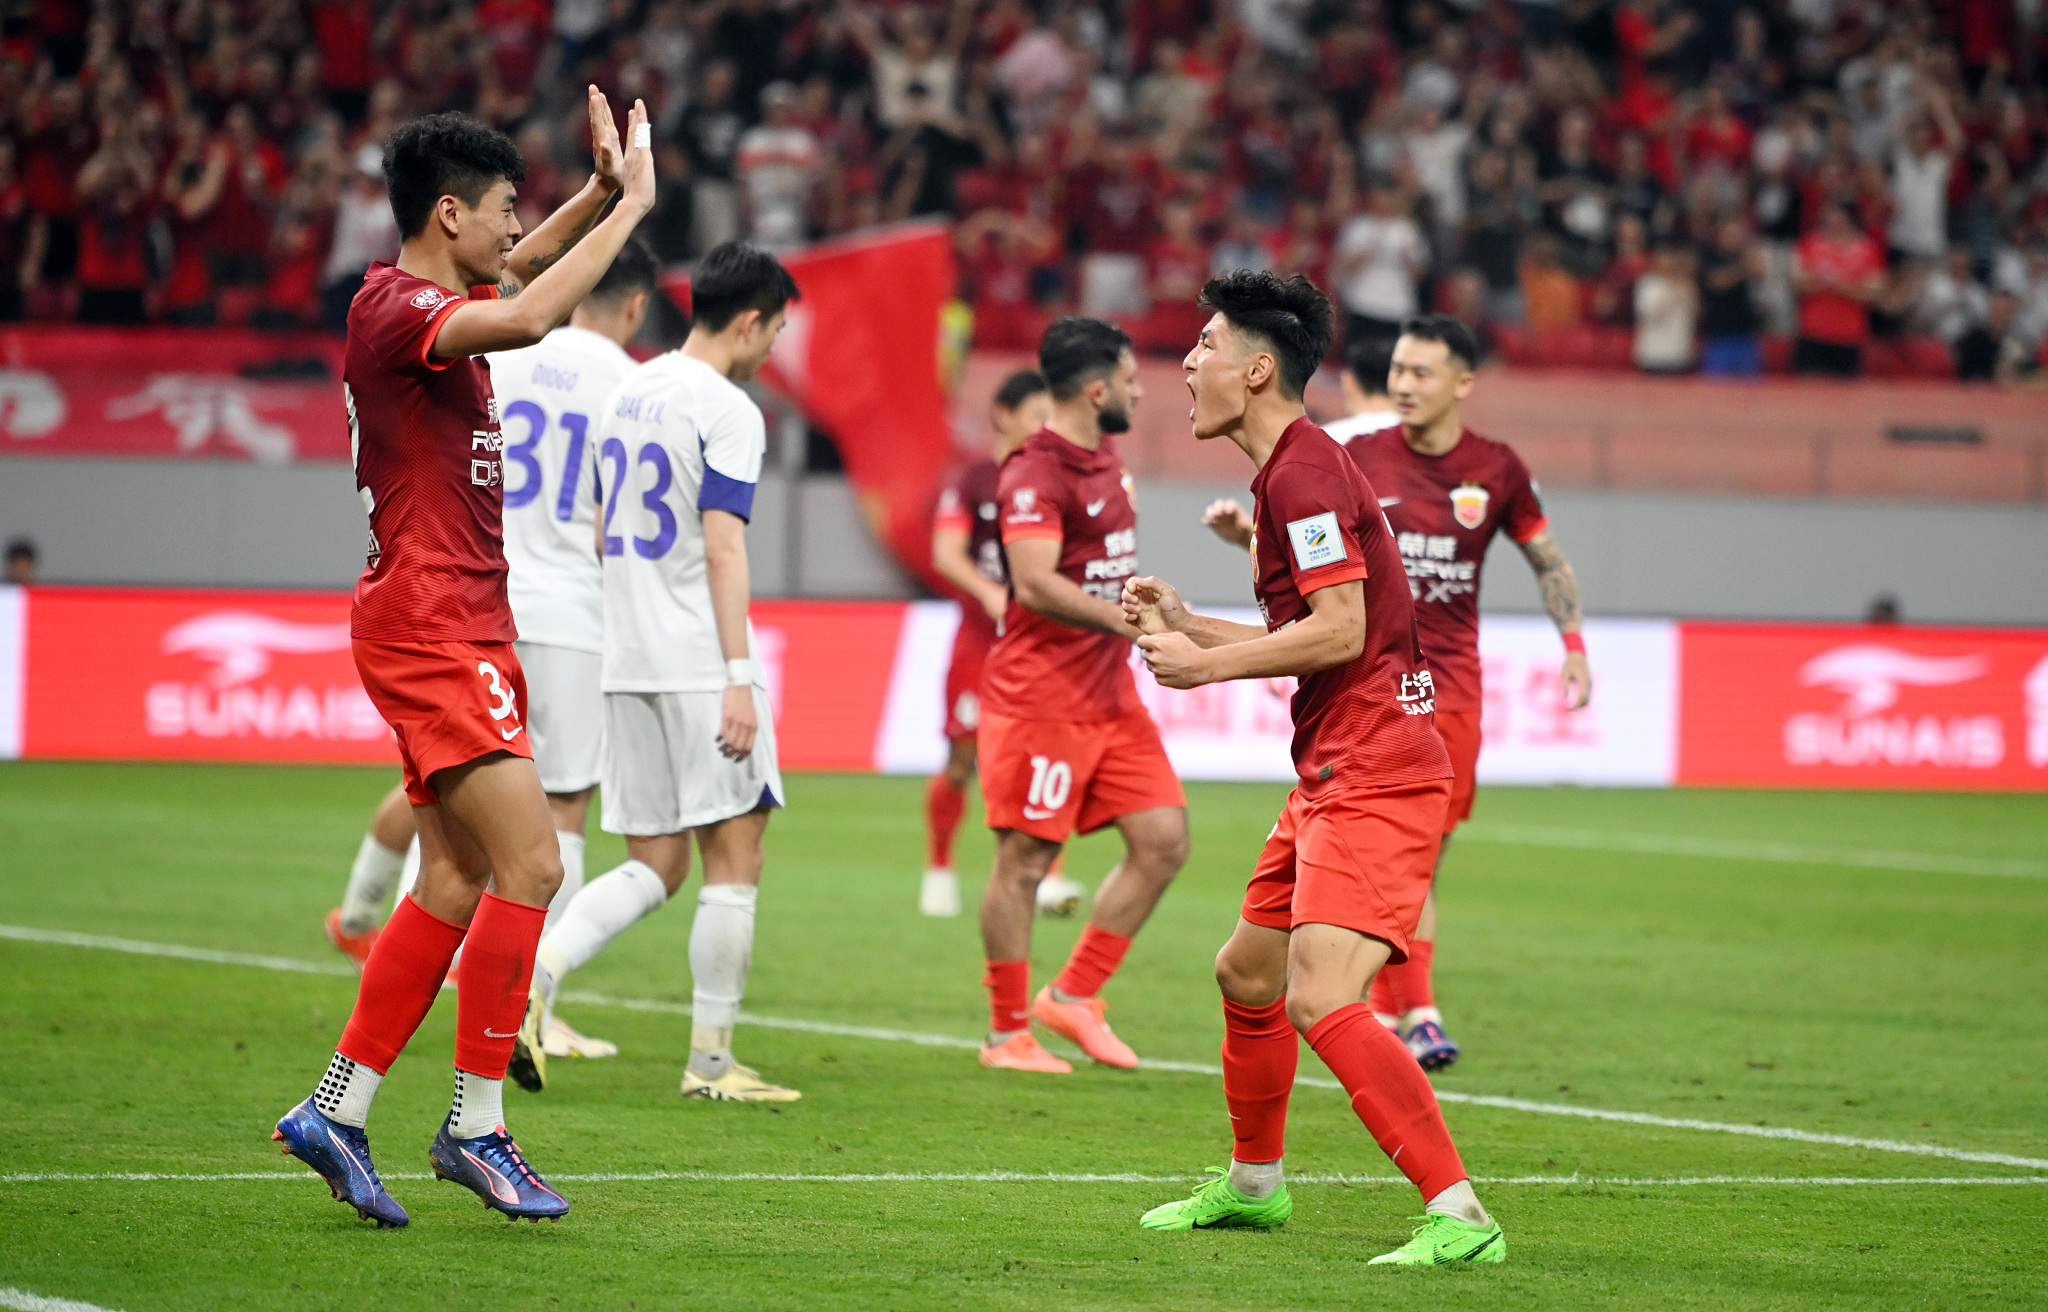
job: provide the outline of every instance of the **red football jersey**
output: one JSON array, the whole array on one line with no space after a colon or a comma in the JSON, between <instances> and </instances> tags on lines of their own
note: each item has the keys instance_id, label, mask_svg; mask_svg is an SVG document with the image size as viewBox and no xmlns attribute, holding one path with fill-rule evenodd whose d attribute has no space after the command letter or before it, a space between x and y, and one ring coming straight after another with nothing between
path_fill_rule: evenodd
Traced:
<instances>
[{"instance_id":1,"label":"red football jersey","mask_svg":"<svg viewBox=\"0 0 2048 1312\"><path fill-rule=\"evenodd\" d=\"M1305 416L1290 425L1249 487L1255 499L1252 553L1256 595L1269 632L1309 617L1307 593L1352 580L1364 580L1365 648L1352 662L1302 678L1291 707L1295 731L1291 751L1304 795L1339 787L1379 787L1451 777L1450 759L1435 728L1432 680L1417 639L1414 608L1394 540L1372 486L1334 440Z\"/></svg>"},{"instance_id":2,"label":"red football jersey","mask_svg":"<svg viewBox=\"0 0 2048 1312\"><path fill-rule=\"evenodd\" d=\"M1106 436L1098 450L1090 452L1043 428L1024 441L1001 466L997 500L1001 538L1005 544L1025 538L1050 538L1062 543L1058 571L1091 594L1113 603L1120 599L1124 579L1136 572L1137 536L1133 488L1112 440ZM1017 602L1013 595L1002 632L985 666L982 699L984 711L1025 719L1089 724L1114 719L1143 708L1129 664L1130 642L1118 636L1075 628L1037 614Z\"/></svg>"},{"instance_id":3,"label":"red football jersey","mask_svg":"<svg viewBox=\"0 0 2048 1312\"><path fill-rule=\"evenodd\" d=\"M348 314L344 383L356 480L371 521L367 565L356 587L352 618L354 637L394 642L509 641L517 636L507 596L502 531L502 436L487 363L481 356L437 362L428 354L442 321L464 298L384 263L373 264ZM477 288L472 296L495 297L495 288Z\"/></svg>"},{"instance_id":4,"label":"red football jersey","mask_svg":"<svg viewBox=\"0 0 2048 1312\"><path fill-rule=\"evenodd\" d=\"M1511 448L1466 429L1457 445L1441 456L1422 455L1407 445L1398 426L1355 438L1346 449L1378 494L1408 574L1422 650L1434 676L1438 702L1446 710L1477 710L1481 702L1481 671L1478 647L1478 604L1481 574L1489 544L1498 530L1517 543L1525 543L1548 527L1529 469Z\"/></svg>"},{"instance_id":5,"label":"red football jersey","mask_svg":"<svg viewBox=\"0 0 2048 1312\"><path fill-rule=\"evenodd\" d=\"M1008 582L997 515L998 467L994 461L985 459L959 469L941 491L935 515L935 528L948 528L967 534L969 556L979 573L998 584ZM978 603L964 602L962 624L985 630L988 641L993 642L997 627Z\"/></svg>"}]
</instances>

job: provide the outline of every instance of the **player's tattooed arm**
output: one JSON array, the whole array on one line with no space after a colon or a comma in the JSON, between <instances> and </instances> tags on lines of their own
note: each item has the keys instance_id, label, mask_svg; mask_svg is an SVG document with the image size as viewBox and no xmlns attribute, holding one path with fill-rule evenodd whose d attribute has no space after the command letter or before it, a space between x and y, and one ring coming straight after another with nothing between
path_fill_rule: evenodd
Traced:
<instances>
[{"instance_id":1,"label":"player's tattooed arm","mask_svg":"<svg viewBox=\"0 0 2048 1312\"><path fill-rule=\"evenodd\" d=\"M1575 635L1581 631L1583 615L1575 572L1549 531L1544 530L1520 546L1534 571L1545 610L1562 634ZM1559 676L1568 709L1581 709L1590 699L1592 684L1589 664L1583 650L1568 650Z\"/></svg>"},{"instance_id":2,"label":"player's tattooed arm","mask_svg":"<svg viewBox=\"0 0 2048 1312\"><path fill-rule=\"evenodd\" d=\"M508 259L505 277L499 285L499 299L508 299L569 253L604 215L609 200L621 190L624 150L607 101L594 85L587 92L595 171L583 189L518 242Z\"/></svg>"}]
</instances>

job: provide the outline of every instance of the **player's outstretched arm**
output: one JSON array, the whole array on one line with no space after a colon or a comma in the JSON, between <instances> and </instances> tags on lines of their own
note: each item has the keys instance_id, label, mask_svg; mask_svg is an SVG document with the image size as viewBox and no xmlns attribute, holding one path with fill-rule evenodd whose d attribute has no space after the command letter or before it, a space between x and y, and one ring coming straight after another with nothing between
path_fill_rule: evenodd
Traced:
<instances>
[{"instance_id":1,"label":"player's outstretched arm","mask_svg":"<svg viewBox=\"0 0 2048 1312\"><path fill-rule=\"evenodd\" d=\"M637 144L640 129L648 121L644 102L636 101L628 122L628 132L636 143L625 148L620 202L604 220L533 278L514 299L466 301L445 315L430 352L435 359L451 359L494 351L516 349L536 343L564 320L594 287L655 202L655 178L651 146Z\"/></svg>"},{"instance_id":2,"label":"player's outstretched arm","mask_svg":"<svg viewBox=\"0 0 2048 1312\"><path fill-rule=\"evenodd\" d=\"M623 186L624 151L608 102L594 84L586 88L595 168L585 187L519 241L508 258L504 277L500 284L500 299L510 299L575 246L599 220L607 203Z\"/></svg>"},{"instance_id":3,"label":"player's outstretched arm","mask_svg":"<svg viewBox=\"0 0 2048 1312\"><path fill-rule=\"evenodd\" d=\"M1120 605L1090 594L1058 571L1062 543L1058 538L1025 537L1006 543L1005 551L1016 599L1028 609L1062 624L1134 640L1140 636L1137 629L1125 621Z\"/></svg>"},{"instance_id":4,"label":"player's outstretched arm","mask_svg":"<svg viewBox=\"0 0 2048 1312\"><path fill-rule=\"evenodd\" d=\"M1581 632L1583 616L1574 570L1547 528L1519 546L1534 571L1545 609L1563 635L1575 636ZM1592 688L1590 667L1584 652L1569 647L1559 676L1568 709L1577 710L1589 704Z\"/></svg>"},{"instance_id":5,"label":"player's outstretched arm","mask_svg":"<svg viewBox=\"0 0 2048 1312\"><path fill-rule=\"evenodd\" d=\"M932 534L932 564L935 571L982 607L991 618L1000 624L1007 608L1008 593L1004 587L983 575L974 565L968 552L969 534L957 528L937 527Z\"/></svg>"},{"instance_id":6,"label":"player's outstretched arm","mask_svg":"<svg viewBox=\"0 0 2048 1312\"><path fill-rule=\"evenodd\" d=\"M1142 637L1137 645L1150 671L1164 687L1191 688L1214 682L1246 678L1303 677L1345 664L1359 656L1364 648L1366 622L1363 581L1355 579L1313 591L1305 598L1312 613L1300 621L1250 640L1203 649L1186 633L1170 632Z\"/></svg>"},{"instance_id":7,"label":"player's outstretched arm","mask_svg":"<svg viewBox=\"0 0 2048 1312\"><path fill-rule=\"evenodd\" d=\"M1252 540L1253 524L1251 518L1234 499L1224 498L1215 501L1205 510L1202 523L1224 541L1240 548L1249 548Z\"/></svg>"},{"instance_id":8,"label":"player's outstretched arm","mask_svg":"<svg viewBox=\"0 0 2048 1312\"><path fill-rule=\"evenodd\" d=\"M729 511L710 509L701 512L707 581L722 656L727 663L729 683L724 692L718 742L722 754L738 761L750 754L758 729L747 643L747 614L750 601L750 574L744 536L746 521ZM734 661L741 662L746 678L738 681Z\"/></svg>"},{"instance_id":9,"label":"player's outstretched arm","mask_svg":"<svg viewBox=\"0 0 2048 1312\"><path fill-rule=\"evenodd\" d=\"M1150 575L1126 579L1121 598L1125 619L1144 635L1171 631L1186 635L1199 647L1206 649L1234 643L1252 641L1265 635L1265 628L1197 614L1186 609L1172 585Z\"/></svg>"}]
</instances>

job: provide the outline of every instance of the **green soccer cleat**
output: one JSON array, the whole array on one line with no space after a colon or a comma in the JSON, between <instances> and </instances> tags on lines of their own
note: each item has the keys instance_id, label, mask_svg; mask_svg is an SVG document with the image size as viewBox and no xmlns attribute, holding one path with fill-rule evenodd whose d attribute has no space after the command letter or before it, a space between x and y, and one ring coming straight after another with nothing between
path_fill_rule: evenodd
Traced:
<instances>
[{"instance_id":1,"label":"green soccer cleat","mask_svg":"<svg viewBox=\"0 0 2048 1312\"><path fill-rule=\"evenodd\" d=\"M1140 1218L1140 1227L1151 1230L1176 1231L1210 1228L1277 1228L1287 1221L1293 1209L1292 1199L1284 1183L1265 1199L1250 1199L1229 1184L1227 1168L1207 1168L1211 1178L1198 1186L1189 1197L1153 1208Z\"/></svg>"},{"instance_id":2,"label":"green soccer cleat","mask_svg":"<svg viewBox=\"0 0 2048 1312\"><path fill-rule=\"evenodd\" d=\"M1506 1245L1504 1235L1498 1224L1476 1225L1448 1215L1433 1214L1413 1219L1418 1222L1410 1240L1395 1250L1371 1259L1368 1264L1432 1266L1459 1263L1499 1263L1505 1260Z\"/></svg>"}]
</instances>

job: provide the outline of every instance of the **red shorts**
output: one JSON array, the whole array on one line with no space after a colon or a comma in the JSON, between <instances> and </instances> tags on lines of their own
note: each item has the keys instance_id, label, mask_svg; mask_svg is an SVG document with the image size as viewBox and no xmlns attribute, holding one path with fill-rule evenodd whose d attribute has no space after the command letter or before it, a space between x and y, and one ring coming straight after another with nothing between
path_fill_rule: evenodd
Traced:
<instances>
[{"instance_id":1,"label":"red shorts","mask_svg":"<svg viewBox=\"0 0 2048 1312\"><path fill-rule=\"evenodd\" d=\"M532 751L525 728L526 682L512 644L463 642L399 643L354 639L351 647L364 690L395 733L402 760L407 797L415 805L434 805L439 799L429 781L434 773L501 751L532 759Z\"/></svg>"},{"instance_id":2,"label":"red shorts","mask_svg":"<svg viewBox=\"0 0 2048 1312\"><path fill-rule=\"evenodd\" d=\"M1305 799L1298 789L1291 793L1256 865L1240 914L1249 923L1284 931L1309 923L1332 924L1390 943L1393 962L1403 962L1429 890L1443 830L1443 816L1452 781L1441 779L1379 788L1345 788Z\"/></svg>"},{"instance_id":3,"label":"red shorts","mask_svg":"<svg viewBox=\"0 0 2048 1312\"><path fill-rule=\"evenodd\" d=\"M987 823L991 829L1015 829L1049 841L1064 842L1073 832L1090 833L1122 817L1150 809L1185 806L1185 796L1150 714L1141 709L1113 721L1083 724L1020 719L993 714L983 715L979 738L979 773Z\"/></svg>"},{"instance_id":4,"label":"red shorts","mask_svg":"<svg viewBox=\"0 0 2048 1312\"><path fill-rule=\"evenodd\" d=\"M1440 708L1435 713L1435 723L1450 757L1454 777L1443 832L1448 837L1463 820L1469 819L1473 805L1476 782L1476 761L1481 747L1481 715L1479 711L1446 711Z\"/></svg>"},{"instance_id":5,"label":"red shorts","mask_svg":"<svg viewBox=\"0 0 2048 1312\"><path fill-rule=\"evenodd\" d=\"M996 637L988 625L963 622L957 630L945 684L946 736L951 741L976 738L981 716L979 693L985 661Z\"/></svg>"}]
</instances>

